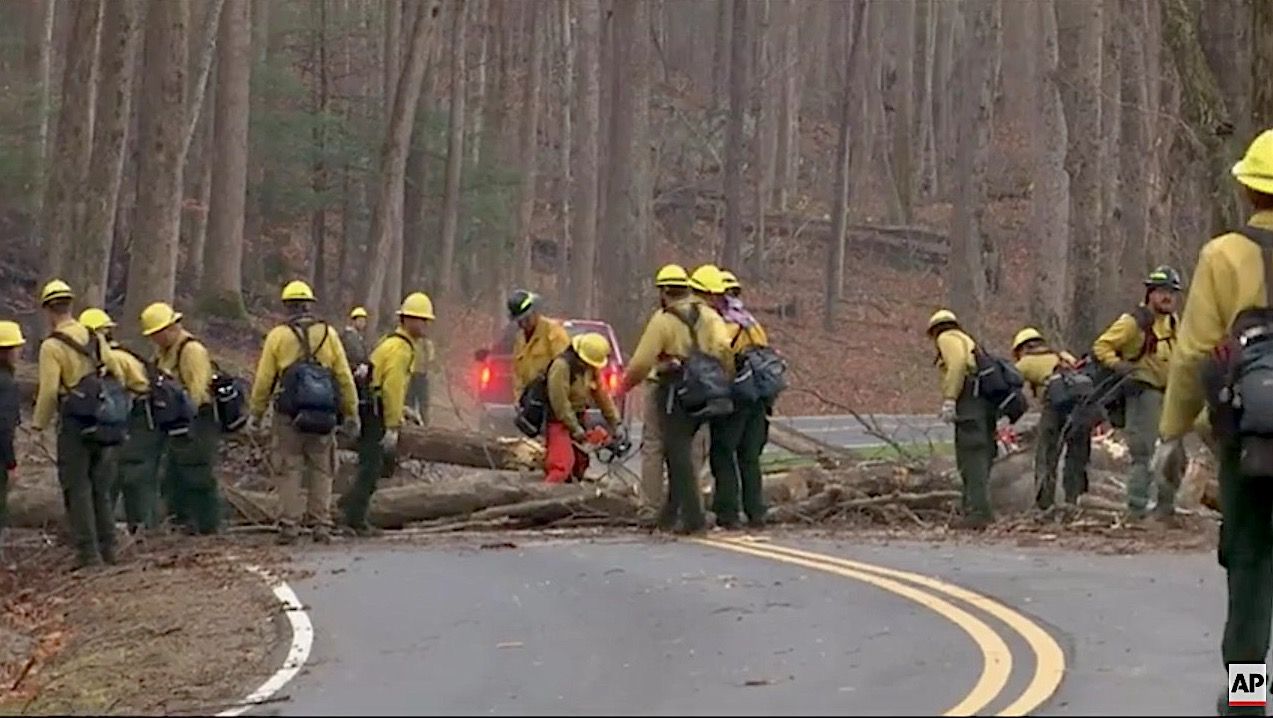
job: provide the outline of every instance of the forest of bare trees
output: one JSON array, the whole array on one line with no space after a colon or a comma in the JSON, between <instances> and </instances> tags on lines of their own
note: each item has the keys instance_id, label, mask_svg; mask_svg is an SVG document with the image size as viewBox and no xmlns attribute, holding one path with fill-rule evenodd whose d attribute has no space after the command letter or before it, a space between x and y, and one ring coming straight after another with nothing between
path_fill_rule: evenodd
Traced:
<instances>
[{"instance_id":1,"label":"forest of bare trees","mask_svg":"<svg viewBox=\"0 0 1273 718\"><path fill-rule=\"evenodd\" d=\"M922 238L940 259L931 304L949 303L974 326L995 305L1008 271L1028 273L1028 317L1079 346L1111 310L1135 299L1137 278L1152 264L1170 262L1188 270L1202 241L1243 217L1226 171L1258 129L1273 124L1273 7L1258 0L400 0L20 0L4 4L0 67L9 101L0 113L0 170L5 232L37 262L28 281L61 274L87 297L132 315L152 300L176 300L209 315L240 318L295 275L311 279L329 311L359 301L386 318L407 288L425 288L448 306L490 306L514 283L536 288L573 313L603 315L630 334L651 297L647 275L662 261L716 259L752 281L800 282L813 287L827 328L858 292L855 252L871 244L905 252ZM1026 220L1013 234L1031 248L1026 266L1009 266L997 205L1008 200L1024 203Z\"/></svg>"}]
</instances>

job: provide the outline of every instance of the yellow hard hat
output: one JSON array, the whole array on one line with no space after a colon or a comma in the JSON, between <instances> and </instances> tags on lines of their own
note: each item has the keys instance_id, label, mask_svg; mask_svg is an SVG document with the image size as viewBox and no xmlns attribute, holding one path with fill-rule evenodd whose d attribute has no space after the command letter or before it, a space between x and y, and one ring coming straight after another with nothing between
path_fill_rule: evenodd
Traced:
<instances>
[{"instance_id":1,"label":"yellow hard hat","mask_svg":"<svg viewBox=\"0 0 1273 718\"><path fill-rule=\"evenodd\" d=\"M1016 350L1026 343L1032 341L1037 340L1041 341L1045 338L1037 329L1030 327L1026 327L1019 331L1014 338L1012 344L1012 349Z\"/></svg>"},{"instance_id":2,"label":"yellow hard hat","mask_svg":"<svg viewBox=\"0 0 1273 718\"><path fill-rule=\"evenodd\" d=\"M1273 195L1273 129L1263 132L1253 140L1243 158L1233 166L1232 173L1239 183L1257 192Z\"/></svg>"},{"instance_id":3,"label":"yellow hard hat","mask_svg":"<svg viewBox=\"0 0 1273 718\"><path fill-rule=\"evenodd\" d=\"M284 286L281 295L282 301L315 301L315 297L311 288L306 282L299 280L293 280Z\"/></svg>"},{"instance_id":4,"label":"yellow hard hat","mask_svg":"<svg viewBox=\"0 0 1273 718\"><path fill-rule=\"evenodd\" d=\"M711 294L722 294L724 290L721 271L716 265L706 264L695 269L689 280L689 287L694 290Z\"/></svg>"},{"instance_id":5,"label":"yellow hard hat","mask_svg":"<svg viewBox=\"0 0 1273 718\"><path fill-rule=\"evenodd\" d=\"M610 344L605 337L597 333L585 333L572 338L572 346L576 354L587 364L595 368L600 368L606 365L610 352Z\"/></svg>"},{"instance_id":6,"label":"yellow hard hat","mask_svg":"<svg viewBox=\"0 0 1273 718\"><path fill-rule=\"evenodd\" d=\"M355 306L351 311L349 315L350 319L364 318L368 318L368 312L364 307L360 306Z\"/></svg>"},{"instance_id":7,"label":"yellow hard hat","mask_svg":"<svg viewBox=\"0 0 1273 718\"><path fill-rule=\"evenodd\" d=\"M162 302L155 302L146 307L140 315L140 328L143 336L150 336L180 321L183 315L175 310L169 304Z\"/></svg>"},{"instance_id":8,"label":"yellow hard hat","mask_svg":"<svg viewBox=\"0 0 1273 718\"><path fill-rule=\"evenodd\" d=\"M655 287L689 287L689 277L687 271L680 264L667 264L658 270L655 279Z\"/></svg>"},{"instance_id":9,"label":"yellow hard hat","mask_svg":"<svg viewBox=\"0 0 1273 718\"><path fill-rule=\"evenodd\" d=\"M96 331L113 328L117 325L103 309L93 307L85 309L79 316L79 323L91 330Z\"/></svg>"},{"instance_id":10,"label":"yellow hard hat","mask_svg":"<svg viewBox=\"0 0 1273 718\"><path fill-rule=\"evenodd\" d=\"M411 317L429 320L435 320L433 303L427 294L420 292L416 292L408 295L404 300L398 312L399 317Z\"/></svg>"},{"instance_id":11,"label":"yellow hard hat","mask_svg":"<svg viewBox=\"0 0 1273 718\"><path fill-rule=\"evenodd\" d=\"M0 348L8 348L21 346L26 343L21 332L20 325L15 322L9 321L0 321Z\"/></svg>"},{"instance_id":12,"label":"yellow hard hat","mask_svg":"<svg viewBox=\"0 0 1273 718\"><path fill-rule=\"evenodd\" d=\"M43 288L40 297L40 301L42 305L54 300L61 299L73 299L74 295L70 287L65 281L58 279L53 279L46 284Z\"/></svg>"},{"instance_id":13,"label":"yellow hard hat","mask_svg":"<svg viewBox=\"0 0 1273 718\"><path fill-rule=\"evenodd\" d=\"M727 291L731 289L741 289L741 284L735 275L735 274L727 270L721 270L721 276L723 289Z\"/></svg>"},{"instance_id":14,"label":"yellow hard hat","mask_svg":"<svg viewBox=\"0 0 1273 718\"><path fill-rule=\"evenodd\" d=\"M958 323L956 315L951 311L947 309L942 309L934 313L930 318L928 324L928 331L942 324L953 323Z\"/></svg>"}]
</instances>

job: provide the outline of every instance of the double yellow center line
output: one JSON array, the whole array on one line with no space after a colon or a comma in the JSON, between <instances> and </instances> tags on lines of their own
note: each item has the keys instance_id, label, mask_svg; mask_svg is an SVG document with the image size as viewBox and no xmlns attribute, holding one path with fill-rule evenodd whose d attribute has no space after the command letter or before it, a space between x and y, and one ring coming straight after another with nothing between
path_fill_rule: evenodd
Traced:
<instances>
[{"instance_id":1,"label":"double yellow center line","mask_svg":"<svg viewBox=\"0 0 1273 718\"><path fill-rule=\"evenodd\" d=\"M1059 687L1065 668L1064 652L1052 637L1029 618L993 599L953 584L925 575L782 546L751 538L711 538L695 539L703 545L782 562L861 581L920 604L956 624L976 643L983 656L983 668L979 678L969 693L957 704L943 713L952 717L979 713L1004 691L1012 671L1013 656L1001 634L966 608L971 608L1000 621L1018 634L1034 653L1034 675L1020 695L996 714L1003 716L1025 715L1041 706Z\"/></svg>"}]
</instances>

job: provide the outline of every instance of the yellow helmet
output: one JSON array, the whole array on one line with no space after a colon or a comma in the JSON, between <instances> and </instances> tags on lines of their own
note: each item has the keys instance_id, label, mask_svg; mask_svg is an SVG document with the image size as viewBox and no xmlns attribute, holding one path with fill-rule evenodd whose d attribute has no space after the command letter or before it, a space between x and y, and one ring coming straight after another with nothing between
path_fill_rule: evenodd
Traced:
<instances>
[{"instance_id":1,"label":"yellow helmet","mask_svg":"<svg viewBox=\"0 0 1273 718\"><path fill-rule=\"evenodd\" d=\"M1273 130L1266 130L1253 140L1243 158L1233 166L1232 173L1239 183L1257 192L1273 195Z\"/></svg>"},{"instance_id":2,"label":"yellow helmet","mask_svg":"<svg viewBox=\"0 0 1273 718\"><path fill-rule=\"evenodd\" d=\"M420 292L415 292L408 295L404 300L398 312L399 317L411 317L429 320L435 320L433 303L427 294Z\"/></svg>"},{"instance_id":3,"label":"yellow helmet","mask_svg":"<svg viewBox=\"0 0 1273 718\"><path fill-rule=\"evenodd\" d=\"M96 331L113 328L117 325L106 312L99 308L94 307L83 310L79 317L79 323L91 330Z\"/></svg>"},{"instance_id":4,"label":"yellow helmet","mask_svg":"<svg viewBox=\"0 0 1273 718\"><path fill-rule=\"evenodd\" d=\"M741 289L741 284L733 272L726 270L721 270L721 276L723 289L727 291L731 289Z\"/></svg>"},{"instance_id":5,"label":"yellow helmet","mask_svg":"<svg viewBox=\"0 0 1273 718\"><path fill-rule=\"evenodd\" d=\"M0 321L0 349L22 346L25 342L21 332L20 325L15 322L9 321Z\"/></svg>"},{"instance_id":6,"label":"yellow helmet","mask_svg":"<svg viewBox=\"0 0 1273 718\"><path fill-rule=\"evenodd\" d=\"M716 265L706 264L695 269L689 280L689 287L694 290L711 294L722 294L724 290L721 271Z\"/></svg>"},{"instance_id":7,"label":"yellow helmet","mask_svg":"<svg viewBox=\"0 0 1273 718\"><path fill-rule=\"evenodd\" d=\"M311 288L306 282L299 280L293 280L284 286L281 295L282 301L315 301L315 297Z\"/></svg>"},{"instance_id":8,"label":"yellow helmet","mask_svg":"<svg viewBox=\"0 0 1273 718\"><path fill-rule=\"evenodd\" d=\"M150 336L180 321L184 315L174 310L169 304L162 302L155 302L146 307L140 315L140 328L143 336Z\"/></svg>"},{"instance_id":9,"label":"yellow helmet","mask_svg":"<svg viewBox=\"0 0 1273 718\"><path fill-rule=\"evenodd\" d=\"M364 307L360 306L355 306L351 311L349 315L350 319L364 318L368 318L368 312Z\"/></svg>"},{"instance_id":10,"label":"yellow helmet","mask_svg":"<svg viewBox=\"0 0 1273 718\"><path fill-rule=\"evenodd\" d=\"M70 287L65 281L58 279L53 279L46 284L43 288L40 297L40 301L42 305L54 300L61 299L73 299L74 295Z\"/></svg>"},{"instance_id":11,"label":"yellow helmet","mask_svg":"<svg viewBox=\"0 0 1273 718\"><path fill-rule=\"evenodd\" d=\"M655 279L655 287L689 287L689 277L684 267L678 264L667 264L658 270Z\"/></svg>"},{"instance_id":12,"label":"yellow helmet","mask_svg":"<svg viewBox=\"0 0 1273 718\"><path fill-rule=\"evenodd\" d=\"M957 323L958 319L954 313L947 309L941 309L934 313L930 318L928 324L928 330L930 331L934 328L940 325L950 323Z\"/></svg>"},{"instance_id":13,"label":"yellow helmet","mask_svg":"<svg viewBox=\"0 0 1273 718\"><path fill-rule=\"evenodd\" d=\"M1028 342L1036 340L1042 341L1044 337L1037 329L1030 327L1026 327L1019 331L1014 338L1012 344L1012 348L1014 351L1018 349L1023 345Z\"/></svg>"},{"instance_id":14,"label":"yellow helmet","mask_svg":"<svg viewBox=\"0 0 1273 718\"><path fill-rule=\"evenodd\" d=\"M605 366L608 360L610 352L610 344L605 337L597 333L585 333L572 338L572 346L576 354L587 364L595 368L600 368Z\"/></svg>"}]
</instances>

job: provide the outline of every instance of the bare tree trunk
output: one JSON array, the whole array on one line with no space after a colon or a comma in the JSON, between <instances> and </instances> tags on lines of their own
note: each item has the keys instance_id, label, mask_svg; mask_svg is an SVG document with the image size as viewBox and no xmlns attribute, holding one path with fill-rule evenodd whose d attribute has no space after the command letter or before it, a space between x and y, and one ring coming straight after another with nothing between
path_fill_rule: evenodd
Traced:
<instances>
[{"instance_id":1,"label":"bare tree trunk","mask_svg":"<svg viewBox=\"0 0 1273 718\"><path fill-rule=\"evenodd\" d=\"M571 0L578 20L576 71L577 75L577 104L574 147L573 192L574 199L572 260L571 305L578 316L594 317L594 268L597 254L598 152L600 117L600 10L597 3L587 0Z\"/></svg>"},{"instance_id":2,"label":"bare tree trunk","mask_svg":"<svg viewBox=\"0 0 1273 718\"><path fill-rule=\"evenodd\" d=\"M559 186L561 230L558 257L560 263L556 272L558 296L563 303L573 295L570 286L572 277L570 263L573 254L572 219L573 208L571 195L572 177L573 111L575 50L571 22L570 0L559 0L561 70L560 79L560 112L561 124L559 128L560 176Z\"/></svg>"},{"instance_id":3,"label":"bare tree trunk","mask_svg":"<svg viewBox=\"0 0 1273 718\"><path fill-rule=\"evenodd\" d=\"M398 0L382 0L382 6L385 13L384 18L383 80L382 91L385 102L384 108L387 112L392 108L395 100L394 93L398 85L401 55L399 50L402 44L400 36L402 24L402 6ZM386 115L386 125L390 121Z\"/></svg>"},{"instance_id":4,"label":"bare tree trunk","mask_svg":"<svg viewBox=\"0 0 1273 718\"><path fill-rule=\"evenodd\" d=\"M799 16L796 0L782 0L780 4L782 34L780 60L781 95L778 102L778 136L777 140L774 197L773 201L780 211L786 211L791 196L796 193L800 160L800 138L799 129L800 107L799 81L800 77Z\"/></svg>"},{"instance_id":5,"label":"bare tree trunk","mask_svg":"<svg viewBox=\"0 0 1273 718\"><path fill-rule=\"evenodd\" d=\"M99 0L88 0L72 5L72 25L65 52L66 58L63 75L61 108L59 113L52 165L43 206L43 249L48 271L52 276L60 276L68 271L73 250L71 236L78 207L85 200L80 190L87 175L92 149L96 45L101 17Z\"/></svg>"},{"instance_id":6,"label":"bare tree trunk","mask_svg":"<svg viewBox=\"0 0 1273 718\"><path fill-rule=\"evenodd\" d=\"M993 255L983 225L987 201L986 170L993 118L994 82L992 59L999 24L997 0L969 0L966 6L972 14L971 34L964 46L964 55L960 63L963 92L957 117L958 135L956 171L962 179L955 208L948 273L949 304L966 326L979 328L987 294L987 270L992 264Z\"/></svg>"},{"instance_id":7,"label":"bare tree trunk","mask_svg":"<svg viewBox=\"0 0 1273 718\"><path fill-rule=\"evenodd\" d=\"M1133 281L1134 277L1148 270L1146 254L1146 238L1150 231L1148 209L1152 198L1150 165L1156 151L1149 142L1152 121L1149 113L1148 78L1145 46L1149 38L1141 33L1120 34L1122 65L1119 72L1122 112L1117 156L1122 182L1121 192L1123 245L1118 266L1121 271L1113 296L1129 307L1134 299L1131 293L1140 289ZM1148 27L1149 19L1144 3L1137 1L1123 5L1124 20L1129 26Z\"/></svg>"},{"instance_id":8,"label":"bare tree trunk","mask_svg":"<svg viewBox=\"0 0 1273 718\"><path fill-rule=\"evenodd\" d=\"M1253 43L1251 62L1249 70L1251 85L1253 89L1252 104L1252 120L1255 128L1264 129L1273 126L1273 84L1268 81L1273 75L1273 4L1259 1L1252 3L1251 23Z\"/></svg>"},{"instance_id":9,"label":"bare tree trunk","mask_svg":"<svg viewBox=\"0 0 1273 718\"><path fill-rule=\"evenodd\" d=\"M849 49L845 57L832 57L833 61L843 64L841 100L839 111L839 124L835 168L832 225L832 235L829 241L823 313L823 326L826 331L833 331L838 303L843 295L846 253L846 230L851 180L849 175L851 147L851 127L857 103L852 90L855 84L854 64L861 61L859 48L864 44L865 14L866 3L859 1L852 6L852 11L843 14L843 26Z\"/></svg>"},{"instance_id":10,"label":"bare tree trunk","mask_svg":"<svg viewBox=\"0 0 1273 718\"><path fill-rule=\"evenodd\" d=\"M542 60L544 40L544 29L540 20L543 6L541 0L526 0L530 16L529 21L530 49L527 61L527 79L524 88L519 144L521 181L517 229L515 244L513 274L515 283L522 286L530 279L531 263L532 227L537 172L538 132L542 78Z\"/></svg>"},{"instance_id":11,"label":"bare tree trunk","mask_svg":"<svg viewBox=\"0 0 1273 718\"><path fill-rule=\"evenodd\" d=\"M188 0L151 0L146 20L142 99L139 127L138 208L129 260L128 287L124 316L135 317L152 301L173 301L179 236L183 169L181 152L185 127L186 64L188 31Z\"/></svg>"},{"instance_id":12,"label":"bare tree trunk","mask_svg":"<svg viewBox=\"0 0 1273 718\"><path fill-rule=\"evenodd\" d=\"M1253 87L1253 79L1246 70L1251 66L1253 4L1269 4L1265 0L1208 0L1203 4L1205 11L1199 13L1198 35L1207 63L1214 75L1229 112L1235 134L1240 138L1250 137L1252 133L1251 123ZM1261 79L1260 83L1267 83L1268 79Z\"/></svg>"},{"instance_id":13,"label":"bare tree trunk","mask_svg":"<svg viewBox=\"0 0 1273 718\"><path fill-rule=\"evenodd\" d=\"M755 216L752 253L750 266L754 281L762 279L765 272L766 233L765 216L770 204L770 188L773 184L777 138L776 111L779 98L775 97L775 84L771 58L772 52L771 31L772 25L770 0L763 0L754 6L758 11L753 30L756 47L755 72L755 126L753 144L755 183ZM736 271L739 267L730 267Z\"/></svg>"},{"instance_id":14,"label":"bare tree trunk","mask_svg":"<svg viewBox=\"0 0 1273 718\"><path fill-rule=\"evenodd\" d=\"M725 207L725 240L720 262L724 267L739 267L743 241L742 212L744 144L744 120L747 110L747 13L748 3L735 0L732 7L732 26L729 71L729 114L727 118L727 129L724 183Z\"/></svg>"},{"instance_id":15,"label":"bare tree trunk","mask_svg":"<svg viewBox=\"0 0 1273 718\"><path fill-rule=\"evenodd\" d=\"M934 157L938 182L935 197L948 198L960 180L956 179L953 171L957 121L956 100L956 50L964 31L963 9L961 5L940 2L938 38L937 76L934 90L936 105L934 111Z\"/></svg>"},{"instance_id":16,"label":"bare tree trunk","mask_svg":"<svg viewBox=\"0 0 1273 718\"><path fill-rule=\"evenodd\" d=\"M924 53L924 79L920 106L919 137L920 154L919 161L919 195L927 200L936 196L938 191L935 121L935 111L936 95L934 91L940 10L937 0L926 0L925 30L926 34Z\"/></svg>"},{"instance_id":17,"label":"bare tree trunk","mask_svg":"<svg viewBox=\"0 0 1273 718\"><path fill-rule=\"evenodd\" d=\"M402 236L403 190L406 160L427 58L435 31L437 6L432 0L417 11L405 70L399 74L390 120L380 154L379 190L372 216L369 237L370 254L362 294L365 305L382 309L377 314L382 324L392 315L400 298L385 299L386 279L391 272L400 275L400 267L390 264L395 235Z\"/></svg>"},{"instance_id":18,"label":"bare tree trunk","mask_svg":"<svg viewBox=\"0 0 1273 718\"><path fill-rule=\"evenodd\" d=\"M1062 96L1069 132L1066 165L1071 180L1070 265L1081 269L1073 273L1071 325L1067 337L1070 346L1087 346L1095 338L1098 309L1093 299L1099 291L1099 270L1102 218L1102 160L1101 156L1102 106L1102 20L1104 0L1058 0L1057 8Z\"/></svg>"},{"instance_id":19,"label":"bare tree trunk","mask_svg":"<svg viewBox=\"0 0 1273 718\"><path fill-rule=\"evenodd\" d=\"M1070 179L1065 167L1067 140L1067 126L1058 83L1058 45L1056 12L1053 0L1042 0L1031 5L1035 43L1040 49L1041 57L1035 73L1036 101L1031 144L1035 170L1032 193L1031 234L1035 239L1034 274L1031 284L1030 313L1046 336L1059 337L1068 324L1069 246Z\"/></svg>"},{"instance_id":20,"label":"bare tree trunk","mask_svg":"<svg viewBox=\"0 0 1273 718\"><path fill-rule=\"evenodd\" d=\"M478 0L478 7L474 14L478 21L480 39L476 71L476 79L472 107L468 114L471 126L469 130L467 143L469 147L471 164L474 168L480 163L483 127L487 89L487 64L489 56L489 40L491 33L490 25L492 16L491 0Z\"/></svg>"},{"instance_id":21,"label":"bare tree trunk","mask_svg":"<svg viewBox=\"0 0 1273 718\"><path fill-rule=\"evenodd\" d=\"M195 209L182 214L182 243L185 247L185 265L179 273L178 281L197 287L202 282L209 215L212 170L215 153L215 137L213 113L203 113L192 148L197 148L198 156L187 156L186 168L197 168L198 173L192 190L195 196ZM216 87L212 86L207 91L213 96L206 101L215 102Z\"/></svg>"},{"instance_id":22,"label":"bare tree trunk","mask_svg":"<svg viewBox=\"0 0 1273 718\"><path fill-rule=\"evenodd\" d=\"M1122 104L1120 96L1121 80L1121 37L1111 29L1124 26L1118 1L1105 4L1103 24L1112 31L1103 33L1101 99L1102 219L1100 247L1097 292L1097 326L1119 314L1125 305L1120 300L1120 288L1128 284L1116 259L1123 257L1125 239L1122 234L1121 216L1124 211L1121 202L1123 191L1119 150L1121 144Z\"/></svg>"},{"instance_id":23,"label":"bare tree trunk","mask_svg":"<svg viewBox=\"0 0 1273 718\"><path fill-rule=\"evenodd\" d=\"M190 86L187 91L187 108L186 127L181 146L181 156L184 160L188 153L202 112L219 35L220 20L226 0L207 0L206 16L203 22L204 40ZM269 0L258 0L264 2Z\"/></svg>"},{"instance_id":24,"label":"bare tree trunk","mask_svg":"<svg viewBox=\"0 0 1273 718\"><path fill-rule=\"evenodd\" d=\"M643 0L614 0L612 55L614 67L623 69L622 74L616 73L612 95L609 171L606 235L606 260L603 264L604 297L602 310L616 325L616 329L624 339L632 339L639 328L638 319L642 305L643 274L633 270L644 265L642 238L650 222L651 187L649 178L648 125L648 105L650 89L648 6Z\"/></svg>"},{"instance_id":25,"label":"bare tree trunk","mask_svg":"<svg viewBox=\"0 0 1273 718\"><path fill-rule=\"evenodd\" d=\"M327 36L328 26L328 0L317 0L318 26L311 51L314 79L314 112L321 119L312 129L315 157L311 170L311 188L315 202L310 218L310 229L313 258L312 266L314 287L318 293L320 305L333 310L337 305L328 291L329 287L326 256L328 171L327 166L327 136L326 119L329 115L329 86Z\"/></svg>"},{"instance_id":26,"label":"bare tree trunk","mask_svg":"<svg viewBox=\"0 0 1273 718\"><path fill-rule=\"evenodd\" d=\"M429 239L441 231L441 221L431 221L429 202L429 148L425 116L430 106L430 98L439 95L433 85L433 79L441 63L437 42L431 48L420 91L406 168L404 194L404 227L402 239L401 283L403 287L438 280L436 262L426 263L429 248ZM387 286L386 293L397 293L395 288ZM426 264L434 271L426 276Z\"/></svg>"},{"instance_id":27,"label":"bare tree trunk","mask_svg":"<svg viewBox=\"0 0 1273 718\"><path fill-rule=\"evenodd\" d=\"M76 218L75 239L71 248L75 260L64 267L63 274L76 290L86 306L104 306L113 238L115 211L119 193L131 114L132 87L139 34L139 0L119 0L103 5L103 39L99 60L97 103L91 161L88 170L88 181L83 213Z\"/></svg>"},{"instance_id":28,"label":"bare tree trunk","mask_svg":"<svg viewBox=\"0 0 1273 718\"><path fill-rule=\"evenodd\" d=\"M439 290L444 297L452 297L456 238L459 210L460 186L464 149L466 54L465 46L466 26L466 10L461 4L455 7L452 31L451 77L448 145L441 236L441 249L437 272Z\"/></svg>"},{"instance_id":29,"label":"bare tree trunk","mask_svg":"<svg viewBox=\"0 0 1273 718\"><path fill-rule=\"evenodd\" d=\"M41 213L49 164L49 123L51 112L51 62L54 22L58 0L38 0L37 11L31 14L32 25L28 37L29 64L31 68L30 81L38 88L36 101L37 145L34 155L39 170L34 191L34 216L42 217Z\"/></svg>"},{"instance_id":30,"label":"bare tree trunk","mask_svg":"<svg viewBox=\"0 0 1273 718\"><path fill-rule=\"evenodd\" d=\"M893 127L893 166L903 221L909 224L912 220L913 196L914 187L912 149L915 143L914 110L914 75L916 20L916 0L901 0L893 5L897 13L896 20L899 43L895 55L897 59L896 71L897 75L893 100L896 111L896 123Z\"/></svg>"},{"instance_id":31,"label":"bare tree trunk","mask_svg":"<svg viewBox=\"0 0 1273 718\"><path fill-rule=\"evenodd\" d=\"M716 20L715 24L712 67L712 109L719 111L727 95L727 82L729 75L729 61L731 49L730 32L733 4L734 0L715 0L715 12Z\"/></svg>"}]
</instances>

